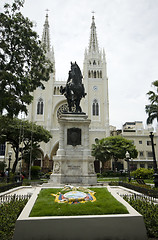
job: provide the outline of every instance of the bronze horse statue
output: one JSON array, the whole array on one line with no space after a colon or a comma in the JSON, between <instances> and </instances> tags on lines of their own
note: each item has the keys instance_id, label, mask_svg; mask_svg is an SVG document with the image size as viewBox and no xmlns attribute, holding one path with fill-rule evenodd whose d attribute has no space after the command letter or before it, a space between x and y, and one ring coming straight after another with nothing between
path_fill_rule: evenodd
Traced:
<instances>
[{"instance_id":1,"label":"bronze horse statue","mask_svg":"<svg viewBox=\"0 0 158 240\"><path fill-rule=\"evenodd\" d=\"M80 102L83 96L84 98L86 95L85 91L84 86L82 83L82 79L83 77L80 69L76 62L74 63L71 62L71 69L69 72L69 74L67 82L65 87L63 88L61 85L60 90L61 94L64 94L67 99L68 106L69 110L69 112L72 112L72 107L75 107L75 112L82 112L82 110L80 106Z\"/></svg>"}]
</instances>

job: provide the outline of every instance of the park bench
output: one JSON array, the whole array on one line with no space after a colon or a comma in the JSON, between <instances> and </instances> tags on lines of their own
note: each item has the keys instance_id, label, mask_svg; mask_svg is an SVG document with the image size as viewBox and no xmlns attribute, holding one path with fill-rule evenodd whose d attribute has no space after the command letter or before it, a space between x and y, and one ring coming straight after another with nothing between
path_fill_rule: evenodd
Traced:
<instances>
[{"instance_id":1,"label":"park bench","mask_svg":"<svg viewBox=\"0 0 158 240\"><path fill-rule=\"evenodd\" d=\"M136 179L137 183L141 185L146 185L146 184L143 179Z\"/></svg>"}]
</instances>

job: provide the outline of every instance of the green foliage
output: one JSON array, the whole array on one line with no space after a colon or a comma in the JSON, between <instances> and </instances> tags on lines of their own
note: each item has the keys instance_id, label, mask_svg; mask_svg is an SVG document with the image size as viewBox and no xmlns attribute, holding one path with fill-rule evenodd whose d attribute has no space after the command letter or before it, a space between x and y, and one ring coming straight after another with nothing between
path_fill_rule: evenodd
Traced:
<instances>
[{"instance_id":1,"label":"green foliage","mask_svg":"<svg viewBox=\"0 0 158 240\"><path fill-rule=\"evenodd\" d=\"M0 142L4 142L6 141L10 143L15 153L15 161L13 165L13 170L11 171L15 172L16 166L19 160L21 160L21 155L22 153L24 159L28 160L30 154L31 144L32 146L34 159L37 155L37 150L39 147L39 142L43 142L47 143L50 139L52 137L50 133L45 129L41 126L26 120L25 121L17 118L13 118L13 119L7 116L0 116Z\"/></svg>"},{"instance_id":2,"label":"green foliage","mask_svg":"<svg viewBox=\"0 0 158 240\"><path fill-rule=\"evenodd\" d=\"M152 86L155 87L156 91L154 92L155 91L150 91L146 94L149 96L148 98L150 102L150 104L145 106L145 110L148 115L147 122L147 124L151 124L155 119L158 121L158 80L157 80L153 82L152 81Z\"/></svg>"},{"instance_id":3,"label":"green foliage","mask_svg":"<svg viewBox=\"0 0 158 240\"><path fill-rule=\"evenodd\" d=\"M97 178L101 178L102 176L102 174L101 173L97 173Z\"/></svg>"},{"instance_id":4,"label":"green foliage","mask_svg":"<svg viewBox=\"0 0 158 240\"><path fill-rule=\"evenodd\" d=\"M44 174L44 178L49 179L50 179L50 175L53 173L51 172Z\"/></svg>"},{"instance_id":5,"label":"green foliage","mask_svg":"<svg viewBox=\"0 0 158 240\"><path fill-rule=\"evenodd\" d=\"M119 178L117 177L113 178L109 178L105 177L107 178L100 177L102 178L98 178L97 181L100 182L105 183L103 182L108 182L109 185L111 182L112 181L118 182L119 180Z\"/></svg>"},{"instance_id":6,"label":"green foliage","mask_svg":"<svg viewBox=\"0 0 158 240\"><path fill-rule=\"evenodd\" d=\"M116 161L119 159L124 159L126 151L128 151L130 154L131 158L133 158L137 157L137 151L132 141L122 137L123 136L114 136L110 137L104 138L100 140L97 139L95 144L92 145L92 155L96 157L95 158L103 162L107 161L112 158Z\"/></svg>"},{"instance_id":7,"label":"green foliage","mask_svg":"<svg viewBox=\"0 0 158 240\"><path fill-rule=\"evenodd\" d=\"M106 172L102 172L101 177L120 177L127 176L127 173L124 172L124 173L109 171L104 171Z\"/></svg>"},{"instance_id":8,"label":"green foliage","mask_svg":"<svg viewBox=\"0 0 158 240\"><path fill-rule=\"evenodd\" d=\"M32 179L38 179L40 175L41 167L37 166L32 166L31 169L31 175Z\"/></svg>"},{"instance_id":9,"label":"green foliage","mask_svg":"<svg viewBox=\"0 0 158 240\"><path fill-rule=\"evenodd\" d=\"M132 177L133 175L135 179L153 179L154 170L153 169L139 168L138 169L132 172L131 175Z\"/></svg>"},{"instance_id":10,"label":"green foliage","mask_svg":"<svg viewBox=\"0 0 158 240\"><path fill-rule=\"evenodd\" d=\"M4 12L0 13L0 78L0 95L1 99L0 104L0 113L2 114L4 110L7 111L7 114L12 117L18 115L20 111L27 113L27 104L30 104L33 98L30 93L34 91L38 86L44 88L43 82L48 81L50 72L52 72L52 65L45 55L45 51L40 42L37 33L33 31L33 23L26 17L24 17L20 11L20 9L24 4L24 0L14 0L13 5L5 4L4 7Z\"/></svg>"},{"instance_id":11,"label":"green foliage","mask_svg":"<svg viewBox=\"0 0 158 240\"><path fill-rule=\"evenodd\" d=\"M110 160L110 154L109 147L106 142L106 139L100 139L102 140L96 139L95 142L97 144L92 144L92 155L95 156L96 159L102 162L106 162L106 161Z\"/></svg>"},{"instance_id":12,"label":"green foliage","mask_svg":"<svg viewBox=\"0 0 158 240\"><path fill-rule=\"evenodd\" d=\"M148 237L153 238L158 238L158 204L153 204L155 203L150 202L146 199L135 199L134 196L129 199L128 197L124 197L125 200L137 211L142 215L143 215Z\"/></svg>"},{"instance_id":13,"label":"green foliage","mask_svg":"<svg viewBox=\"0 0 158 240\"><path fill-rule=\"evenodd\" d=\"M5 203L1 205L0 206L0 239L3 240L11 240L13 236L15 225L16 220L23 209L25 205L27 202L27 200L16 200L12 199L10 203Z\"/></svg>"},{"instance_id":14,"label":"green foliage","mask_svg":"<svg viewBox=\"0 0 158 240\"><path fill-rule=\"evenodd\" d=\"M31 212L30 217L41 216L65 216L86 215L94 215L115 214L124 214L128 213L127 209L110 194L107 189L103 188L92 188L93 191L96 192L95 196L97 201L93 202L89 202L76 204L60 203L55 202L55 197L50 194L55 194L62 191L60 190L62 189L45 189L41 190L39 194L35 204Z\"/></svg>"},{"instance_id":15,"label":"green foliage","mask_svg":"<svg viewBox=\"0 0 158 240\"><path fill-rule=\"evenodd\" d=\"M2 163L0 160L0 172L4 172L5 167L7 166L5 162L3 161Z\"/></svg>"}]
</instances>

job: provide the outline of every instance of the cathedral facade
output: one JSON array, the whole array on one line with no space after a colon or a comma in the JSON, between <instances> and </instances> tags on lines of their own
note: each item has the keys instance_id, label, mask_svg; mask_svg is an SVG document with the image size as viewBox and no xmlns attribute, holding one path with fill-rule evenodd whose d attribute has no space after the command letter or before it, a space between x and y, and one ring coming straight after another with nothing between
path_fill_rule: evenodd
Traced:
<instances>
[{"instance_id":1,"label":"cathedral facade","mask_svg":"<svg viewBox=\"0 0 158 240\"><path fill-rule=\"evenodd\" d=\"M96 28L94 16L92 16L92 21L90 31L89 47L85 49L84 57L83 70L81 69L83 76L83 83L85 88L85 92L87 93L86 97L81 100L81 104L82 110L88 117L91 121L89 132L90 149L96 138L100 139L106 137L110 135L109 124L109 109L108 86L108 82L106 66L106 61L104 49L100 51L98 44ZM65 86L67 81L56 81L55 70L55 58L53 48L50 48L49 28L48 15L47 13L44 25L42 39L42 43L45 45L47 53L46 54L47 56L53 64L53 72L50 76L49 81L44 83L46 89L37 88L33 93L33 101L28 107L28 120L35 122L39 125L42 125L45 129L49 130L52 135L52 139L47 144L43 143L40 146L40 151L39 158L35 163L40 166L44 169L52 169L53 156L55 155L58 149L59 143L59 128L58 119L62 113L65 108L67 104L66 98L60 94L60 86Z\"/></svg>"}]
</instances>

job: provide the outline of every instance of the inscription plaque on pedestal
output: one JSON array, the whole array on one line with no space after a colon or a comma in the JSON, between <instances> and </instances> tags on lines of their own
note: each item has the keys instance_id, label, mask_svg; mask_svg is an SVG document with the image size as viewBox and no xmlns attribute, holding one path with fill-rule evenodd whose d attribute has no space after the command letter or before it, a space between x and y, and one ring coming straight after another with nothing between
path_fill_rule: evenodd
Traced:
<instances>
[{"instance_id":1,"label":"inscription plaque on pedestal","mask_svg":"<svg viewBox=\"0 0 158 240\"><path fill-rule=\"evenodd\" d=\"M67 129L67 145L73 145L71 146L81 145L81 129L77 128L71 128Z\"/></svg>"}]
</instances>

